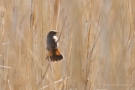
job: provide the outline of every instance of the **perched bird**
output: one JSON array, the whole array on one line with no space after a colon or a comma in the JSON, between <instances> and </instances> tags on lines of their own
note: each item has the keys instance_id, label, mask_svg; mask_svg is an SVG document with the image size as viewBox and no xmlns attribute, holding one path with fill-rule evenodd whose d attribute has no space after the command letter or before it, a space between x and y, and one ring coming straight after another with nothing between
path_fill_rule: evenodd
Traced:
<instances>
[{"instance_id":1,"label":"perched bird","mask_svg":"<svg viewBox=\"0 0 135 90\"><path fill-rule=\"evenodd\" d=\"M49 59L52 61L59 61L63 59L63 57L59 50L58 51L59 42L58 44L58 39L56 35L58 32L54 30L52 30L48 33L46 42L47 44L47 49L49 52L46 58L46 59L50 60Z\"/></svg>"}]
</instances>

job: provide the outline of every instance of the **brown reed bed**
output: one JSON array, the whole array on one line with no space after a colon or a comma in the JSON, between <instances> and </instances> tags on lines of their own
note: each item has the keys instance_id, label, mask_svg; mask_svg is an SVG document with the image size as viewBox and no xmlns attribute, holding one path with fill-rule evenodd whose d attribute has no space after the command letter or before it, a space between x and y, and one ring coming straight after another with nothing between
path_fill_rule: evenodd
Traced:
<instances>
[{"instance_id":1,"label":"brown reed bed","mask_svg":"<svg viewBox=\"0 0 135 90\"><path fill-rule=\"evenodd\" d=\"M134 0L0 0L0 90L134 90L135 88L135 73L134 69L135 63L135 35L134 28L135 9ZM46 56L48 52L46 49L46 37L48 32L53 29L57 29L62 34L59 34L60 38L60 49L64 57L63 61L53 63L46 60Z\"/></svg>"}]
</instances>

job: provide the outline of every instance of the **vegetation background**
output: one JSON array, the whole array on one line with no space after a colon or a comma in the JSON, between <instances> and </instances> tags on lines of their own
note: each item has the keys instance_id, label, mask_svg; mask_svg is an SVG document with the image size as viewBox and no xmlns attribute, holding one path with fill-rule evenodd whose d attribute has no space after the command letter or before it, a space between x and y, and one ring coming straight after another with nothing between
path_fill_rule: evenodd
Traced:
<instances>
[{"instance_id":1,"label":"vegetation background","mask_svg":"<svg viewBox=\"0 0 135 90\"><path fill-rule=\"evenodd\" d=\"M0 0L0 90L135 90L135 0ZM46 49L46 37L48 32L53 29L57 29L60 33L62 31L60 42L60 49L64 57L63 61L52 63L46 60L45 59L48 52Z\"/></svg>"}]
</instances>

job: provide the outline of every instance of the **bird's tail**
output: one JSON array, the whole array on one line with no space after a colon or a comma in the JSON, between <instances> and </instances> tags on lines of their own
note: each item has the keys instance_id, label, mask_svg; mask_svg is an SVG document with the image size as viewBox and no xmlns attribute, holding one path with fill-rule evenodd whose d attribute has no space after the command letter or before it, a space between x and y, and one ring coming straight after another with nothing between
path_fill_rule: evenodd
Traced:
<instances>
[{"instance_id":1,"label":"bird's tail","mask_svg":"<svg viewBox=\"0 0 135 90\"><path fill-rule=\"evenodd\" d=\"M59 61L63 59L63 57L59 50L57 49L51 49L53 50L49 50L49 52L46 58L46 59L50 60L49 59L52 61Z\"/></svg>"}]
</instances>

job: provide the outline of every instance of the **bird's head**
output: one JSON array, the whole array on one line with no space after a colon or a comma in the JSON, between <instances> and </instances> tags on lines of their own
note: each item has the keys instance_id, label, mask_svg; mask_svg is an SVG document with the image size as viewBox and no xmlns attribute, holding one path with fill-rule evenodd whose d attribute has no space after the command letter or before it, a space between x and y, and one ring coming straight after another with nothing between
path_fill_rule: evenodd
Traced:
<instances>
[{"instance_id":1,"label":"bird's head","mask_svg":"<svg viewBox=\"0 0 135 90\"><path fill-rule=\"evenodd\" d=\"M59 32L55 30L51 30L48 34L48 35L53 36L57 34Z\"/></svg>"}]
</instances>

